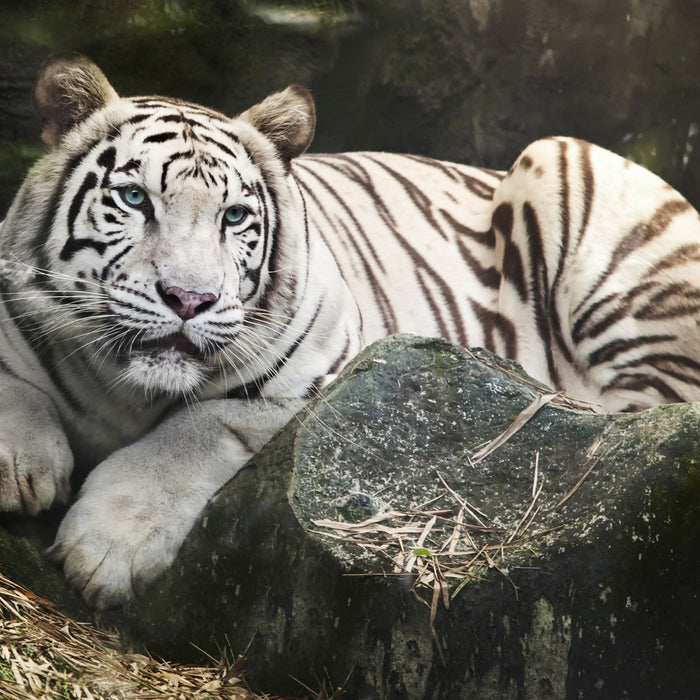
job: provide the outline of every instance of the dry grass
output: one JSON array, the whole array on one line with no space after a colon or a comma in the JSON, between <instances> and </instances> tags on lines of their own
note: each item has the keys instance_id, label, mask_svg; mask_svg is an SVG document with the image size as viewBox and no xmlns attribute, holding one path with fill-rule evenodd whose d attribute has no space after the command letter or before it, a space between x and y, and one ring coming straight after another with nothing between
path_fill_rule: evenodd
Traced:
<instances>
[{"instance_id":1,"label":"dry grass","mask_svg":"<svg viewBox=\"0 0 700 700\"><path fill-rule=\"evenodd\" d=\"M64 699L87 700L143 700L170 698L181 700L202 700L206 698L233 700L261 700L242 685L239 676L239 662L231 663L225 658L211 667L176 665L158 661L143 655L122 653L116 636L85 623L79 623L61 614L47 601L8 580L0 574L0 696L5 700L47 700Z\"/></svg>"}]
</instances>

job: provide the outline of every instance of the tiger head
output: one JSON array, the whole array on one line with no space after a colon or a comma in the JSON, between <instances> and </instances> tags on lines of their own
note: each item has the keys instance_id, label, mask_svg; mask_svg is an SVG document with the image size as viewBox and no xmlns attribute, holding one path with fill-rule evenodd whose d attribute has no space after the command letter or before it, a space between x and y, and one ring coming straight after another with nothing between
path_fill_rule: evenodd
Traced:
<instances>
[{"instance_id":1,"label":"tiger head","mask_svg":"<svg viewBox=\"0 0 700 700\"><path fill-rule=\"evenodd\" d=\"M50 151L32 170L8 214L0 244L3 258L24 266L28 273L14 296L27 308L17 312L50 341L92 350L99 366L106 359L118 368L119 380L130 386L173 395L195 392L225 363L239 373L256 360L261 337L271 346L294 314L299 261L294 258L304 235L303 217L286 215L296 196L288 178L291 160L305 150L312 139L315 121L313 100L306 89L292 85L233 119L198 105L157 97L121 98L96 66L82 55L70 53L52 56L41 69L35 90L35 106L44 123L42 137ZM250 334L257 323L254 343Z\"/></svg>"}]
</instances>

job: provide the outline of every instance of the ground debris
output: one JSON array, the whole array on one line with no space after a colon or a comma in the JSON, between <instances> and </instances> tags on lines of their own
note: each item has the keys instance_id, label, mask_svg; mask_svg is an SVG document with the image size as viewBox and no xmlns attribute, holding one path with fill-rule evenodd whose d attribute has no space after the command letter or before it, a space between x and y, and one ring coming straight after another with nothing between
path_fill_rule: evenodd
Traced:
<instances>
[{"instance_id":1,"label":"ground debris","mask_svg":"<svg viewBox=\"0 0 700 700\"><path fill-rule=\"evenodd\" d=\"M16 584L0 574L0 696L5 700L52 700L56 699L95 700L147 700L161 698L196 700L213 697L231 700L263 700L246 688L239 677L240 659L231 663L224 652L220 660L210 666L179 665L156 660L146 655L121 652L118 636L87 623L76 622L57 611L51 603Z\"/></svg>"}]
</instances>

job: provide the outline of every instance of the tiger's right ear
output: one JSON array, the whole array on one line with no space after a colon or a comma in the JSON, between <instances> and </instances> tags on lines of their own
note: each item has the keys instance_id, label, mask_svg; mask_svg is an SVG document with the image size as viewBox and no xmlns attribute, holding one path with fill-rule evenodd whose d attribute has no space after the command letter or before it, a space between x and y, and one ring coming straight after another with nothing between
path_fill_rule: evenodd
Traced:
<instances>
[{"instance_id":1,"label":"tiger's right ear","mask_svg":"<svg viewBox=\"0 0 700 700\"><path fill-rule=\"evenodd\" d=\"M76 52L62 52L51 55L44 63L40 69L34 91L34 102L35 108L43 123L42 140L51 147L58 145L63 135L90 115L118 96L102 72L90 59Z\"/></svg>"},{"instance_id":2,"label":"tiger's right ear","mask_svg":"<svg viewBox=\"0 0 700 700\"><path fill-rule=\"evenodd\" d=\"M292 159L303 153L309 146L313 138L316 120L314 102L310 92L302 86L294 84L281 91L271 95L239 116L248 122L268 138L275 147L288 172Z\"/></svg>"}]
</instances>

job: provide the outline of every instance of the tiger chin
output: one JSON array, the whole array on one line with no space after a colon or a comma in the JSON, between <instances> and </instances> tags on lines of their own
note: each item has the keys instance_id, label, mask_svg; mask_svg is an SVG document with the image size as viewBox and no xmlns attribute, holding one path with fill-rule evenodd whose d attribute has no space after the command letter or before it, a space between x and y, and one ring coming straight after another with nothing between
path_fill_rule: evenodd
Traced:
<instances>
[{"instance_id":1,"label":"tiger chin","mask_svg":"<svg viewBox=\"0 0 700 700\"><path fill-rule=\"evenodd\" d=\"M208 372L202 361L195 359L187 352L172 347L153 352L142 351L134 353L129 359L128 363L122 374L125 383L150 395L166 394L176 397L196 394L206 379Z\"/></svg>"},{"instance_id":2,"label":"tiger chin","mask_svg":"<svg viewBox=\"0 0 700 700\"><path fill-rule=\"evenodd\" d=\"M131 601L169 566L207 500L366 344L395 332L440 336L465 346L482 346L521 363L536 379L609 411L639 410L659 403L700 399L699 323L700 218L688 202L653 174L605 150L571 138L549 138L530 144L507 173L415 156L384 153L306 154L315 128L315 105L307 89L293 85L232 118L202 106L159 96L120 97L97 66L81 54L65 53L51 56L40 70L33 96L48 152L29 172L0 230L0 510L33 515L58 503L71 503L49 553L89 604L104 608ZM89 474L74 499L69 480L76 464Z\"/></svg>"}]
</instances>

